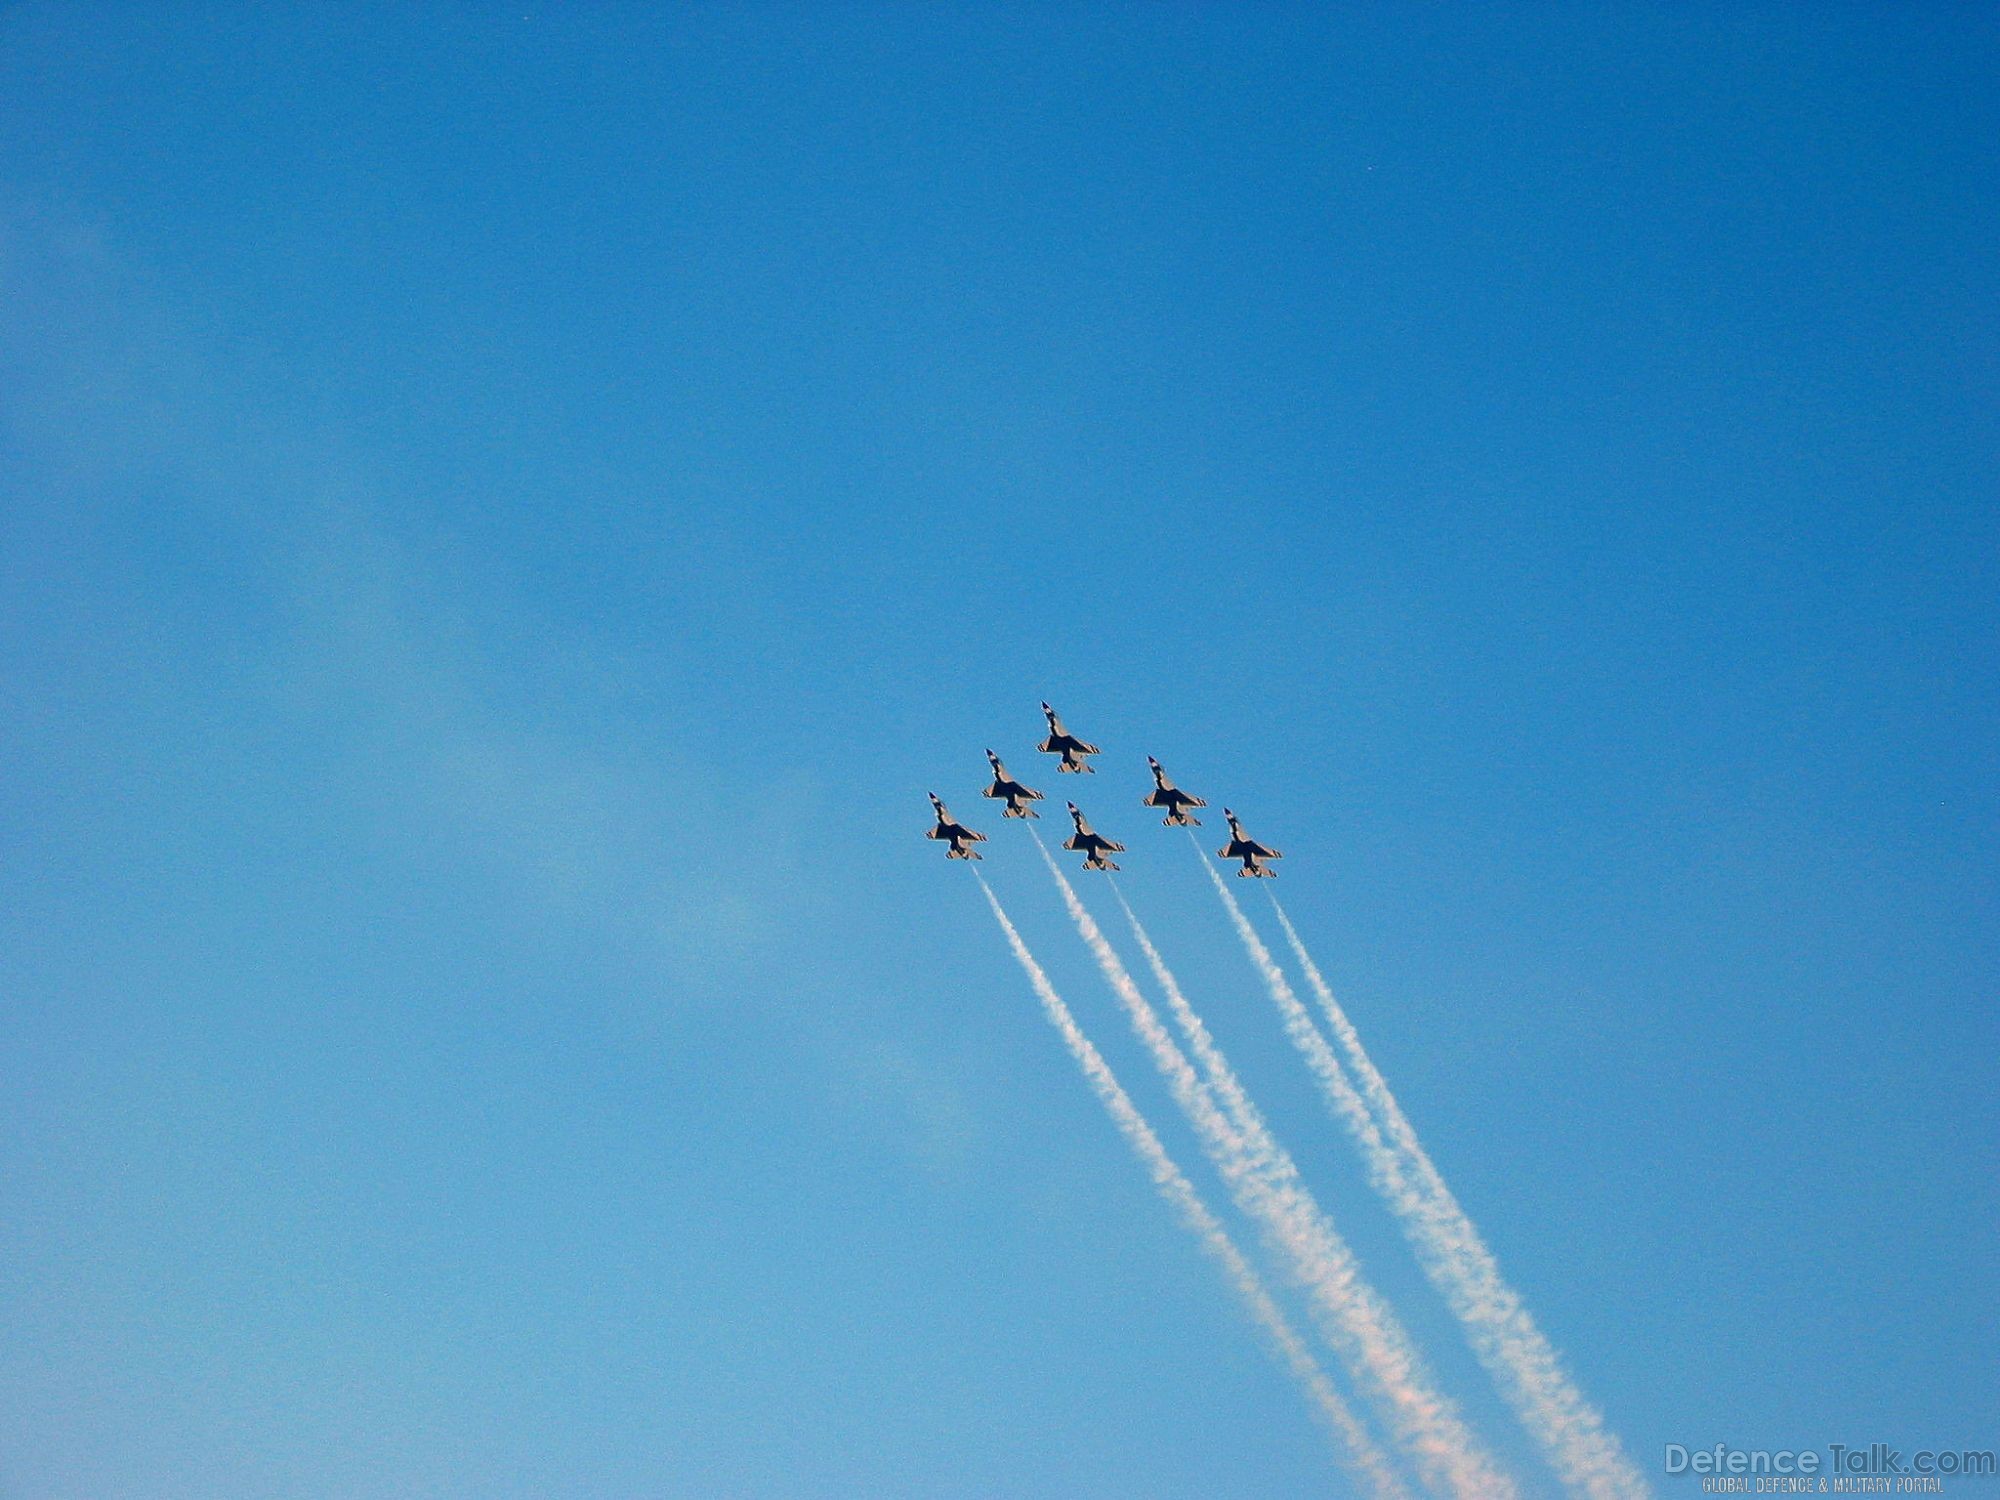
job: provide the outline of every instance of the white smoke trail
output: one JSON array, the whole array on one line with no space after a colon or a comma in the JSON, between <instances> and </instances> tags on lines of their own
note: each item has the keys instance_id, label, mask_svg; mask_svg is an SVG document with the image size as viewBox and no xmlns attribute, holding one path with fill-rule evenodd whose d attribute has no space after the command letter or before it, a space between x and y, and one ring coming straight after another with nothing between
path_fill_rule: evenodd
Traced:
<instances>
[{"instance_id":1,"label":"white smoke trail","mask_svg":"<svg viewBox=\"0 0 2000 1500\"><path fill-rule=\"evenodd\" d=\"M1473 1348L1565 1484L1594 1500L1626 1500L1651 1493L1617 1438L1567 1374L1560 1357L1500 1272L1496 1259L1444 1181L1274 894L1271 903L1296 959L1316 995L1329 1027L1394 1153L1397 1170L1391 1202L1428 1275L1464 1325Z\"/></svg>"},{"instance_id":2,"label":"white smoke trail","mask_svg":"<svg viewBox=\"0 0 2000 1500\"><path fill-rule=\"evenodd\" d=\"M1327 1042L1227 886L1201 855L1200 845L1189 834L1199 860L1211 880L1247 952L1279 1010L1286 1033L1305 1060L1335 1114L1347 1125L1359 1144L1373 1184L1396 1207L1398 1194L1408 1192L1399 1160L1386 1144L1376 1123Z\"/></svg>"},{"instance_id":3,"label":"white smoke trail","mask_svg":"<svg viewBox=\"0 0 2000 1500\"><path fill-rule=\"evenodd\" d=\"M1437 1391L1399 1320L1364 1278L1349 1248L1309 1193L1290 1160L1262 1128L1249 1135L1224 1116L1037 835L1036 843L1087 946L1239 1205L1258 1223L1308 1293L1321 1327L1359 1385L1378 1403L1392 1432L1408 1452L1428 1485L1464 1500L1495 1500L1515 1494L1512 1483L1485 1454L1450 1402Z\"/></svg>"},{"instance_id":4,"label":"white smoke trail","mask_svg":"<svg viewBox=\"0 0 2000 1500\"><path fill-rule=\"evenodd\" d=\"M1465 1326L1473 1346L1508 1401L1565 1483L1596 1500L1644 1496L1651 1493L1596 1413L1570 1385L1555 1356L1498 1274L1490 1255L1454 1200L1425 1192L1412 1178L1408 1153L1392 1148L1372 1113L1231 892L1194 841L1194 850L1280 1013L1286 1031L1322 1089L1331 1109L1354 1137L1370 1177L1413 1245L1425 1270ZM1549 1358L1545 1366L1526 1359L1506 1360L1503 1347L1523 1356L1532 1352L1507 1314L1510 1302ZM1467 1254L1474 1245L1494 1272L1491 1286L1462 1274L1476 1264ZM1576 1404L1566 1408L1553 1393L1566 1387Z\"/></svg>"},{"instance_id":5,"label":"white smoke trail","mask_svg":"<svg viewBox=\"0 0 2000 1500\"><path fill-rule=\"evenodd\" d=\"M1227 1232L1173 1160L1073 1016L983 878L974 872L1015 958L1025 972L1046 1013L1097 1096L1159 1190L1205 1250L1218 1263L1284 1365L1305 1389L1315 1412L1338 1440L1340 1456L1379 1500L1408 1500L1408 1491L1364 1426L1359 1422Z\"/></svg>"},{"instance_id":6,"label":"white smoke trail","mask_svg":"<svg viewBox=\"0 0 2000 1500\"><path fill-rule=\"evenodd\" d=\"M1266 1159L1284 1154L1202 1020L1185 995L1115 880L1110 880L1111 889L1187 1043L1212 1093L1219 1099L1241 1139L1262 1147Z\"/></svg>"}]
</instances>

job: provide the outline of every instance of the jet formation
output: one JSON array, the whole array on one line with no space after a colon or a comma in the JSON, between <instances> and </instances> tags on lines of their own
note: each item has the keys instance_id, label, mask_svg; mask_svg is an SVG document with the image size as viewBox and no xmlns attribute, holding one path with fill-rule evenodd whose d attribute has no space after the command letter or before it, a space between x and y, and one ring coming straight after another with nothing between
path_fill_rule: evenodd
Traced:
<instances>
[{"instance_id":1,"label":"jet formation","mask_svg":"<svg viewBox=\"0 0 2000 1500\"><path fill-rule=\"evenodd\" d=\"M1141 799L1141 806L1164 812L1163 825L1196 828L1202 823L1192 812L1209 804L1202 798L1175 786L1158 760L1148 756L1154 788ZM1101 753L1098 747L1069 733L1050 703L1041 704L1049 732L1037 749L1058 758L1058 773L1095 773L1087 758ZM1218 860L1240 862L1237 878L1275 878L1267 862L1283 858L1280 852L1245 835L1234 811L1222 810L1230 831L1230 841L1217 851ZM981 795L1004 803L1003 818L1029 819L1041 816L1031 804L1044 800L1044 795L1010 775L998 755L990 749L985 752L994 778ZM1083 869L1113 871L1120 867L1106 856L1126 851L1124 845L1096 832L1074 801L1067 804L1076 830L1061 847L1084 854ZM984 841L986 836L956 822L934 792L930 797L937 822L925 836L948 843L947 859L978 860L983 856L969 846Z\"/></svg>"}]
</instances>

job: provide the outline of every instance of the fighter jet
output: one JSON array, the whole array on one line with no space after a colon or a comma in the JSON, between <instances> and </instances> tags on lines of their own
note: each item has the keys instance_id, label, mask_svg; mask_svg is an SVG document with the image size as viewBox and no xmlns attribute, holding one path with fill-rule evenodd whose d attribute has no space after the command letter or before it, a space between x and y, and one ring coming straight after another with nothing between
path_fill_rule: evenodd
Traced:
<instances>
[{"instance_id":1,"label":"fighter jet","mask_svg":"<svg viewBox=\"0 0 2000 1500\"><path fill-rule=\"evenodd\" d=\"M969 829L953 819L940 799L933 793L929 795L937 820L936 825L925 834L928 839L948 841L950 845L947 854L948 859L980 860L983 856L966 846L972 843L985 841L986 835Z\"/></svg>"},{"instance_id":2,"label":"fighter jet","mask_svg":"<svg viewBox=\"0 0 2000 1500\"><path fill-rule=\"evenodd\" d=\"M1077 831L1062 845L1065 849L1085 852L1084 868L1111 871L1121 867L1104 857L1107 853L1124 852L1124 845L1095 834L1074 802L1067 804Z\"/></svg>"},{"instance_id":3,"label":"fighter jet","mask_svg":"<svg viewBox=\"0 0 2000 1500\"><path fill-rule=\"evenodd\" d=\"M1024 803L1043 800L1043 794L1009 777L1000 759L989 749L986 753L994 773L994 783L982 793L986 798L1003 799L1008 803L1001 816L1007 818L1038 818L1039 814Z\"/></svg>"},{"instance_id":4,"label":"fighter jet","mask_svg":"<svg viewBox=\"0 0 2000 1500\"><path fill-rule=\"evenodd\" d=\"M1057 714L1045 700L1041 706L1049 724L1050 734L1038 747L1040 751L1061 756L1058 771L1065 773L1094 773L1095 768L1086 763L1085 757L1100 753L1098 748L1071 735L1065 730Z\"/></svg>"},{"instance_id":5,"label":"fighter jet","mask_svg":"<svg viewBox=\"0 0 2000 1500\"><path fill-rule=\"evenodd\" d=\"M1237 878L1275 878L1275 872L1265 867L1261 861L1282 858L1280 852L1258 843L1244 835L1233 812L1225 807L1224 812L1231 834L1231 841L1218 852L1218 859L1240 859L1244 867L1236 872Z\"/></svg>"},{"instance_id":6,"label":"fighter jet","mask_svg":"<svg viewBox=\"0 0 2000 1500\"><path fill-rule=\"evenodd\" d=\"M1143 799L1143 805L1166 809L1164 826L1199 826L1200 820L1190 815L1188 809L1206 806L1205 800L1176 788L1168 778L1157 760L1149 756L1148 760L1156 785L1154 790Z\"/></svg>"}]
</instances>

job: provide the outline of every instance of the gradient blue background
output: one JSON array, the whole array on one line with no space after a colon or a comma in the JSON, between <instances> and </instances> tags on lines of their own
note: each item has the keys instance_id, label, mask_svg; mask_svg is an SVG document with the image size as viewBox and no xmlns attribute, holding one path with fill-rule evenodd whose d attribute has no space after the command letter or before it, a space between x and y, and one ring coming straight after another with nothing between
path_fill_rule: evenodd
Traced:
<instances>
[{"instance_id":1,"label":"gradient blue background","mask_svg":"<svg viewBox=\"0 0 2000 1500\"><path fill-rule=\"evenodd\" d=\"M1130 850L1126 887L1366 1262L1531 1495L1551 1491L1323 1116L1183 844L1138 809L1146 752L1288 854L1279 887L1446 1172L1590 1394L1651 1473L1664 1443L1999 1445L1995 1030L1997 24L1989 7L693 9L27 6L0 12L0 1486L10 1500L431 1496L1279 1496L1346 1491L1301 1403L1132 1164L1045 1026L966 875L920 839L931 787L993 836L984 870L1182 1160L1198 1166L1021 837L976 796L989 744L1040 786L1038 698L1107 750L1085 805Z\"/></svg>"}]
</instances>

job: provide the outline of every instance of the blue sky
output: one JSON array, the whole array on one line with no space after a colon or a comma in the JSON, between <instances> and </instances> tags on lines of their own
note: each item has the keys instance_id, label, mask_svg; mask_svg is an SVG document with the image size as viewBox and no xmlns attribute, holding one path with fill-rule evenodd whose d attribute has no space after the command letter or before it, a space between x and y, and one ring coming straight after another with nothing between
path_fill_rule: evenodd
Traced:
<instances>
[{"instance_id":1,"label":"blue sky","mask_svg":"<svg viewBox=\"0 0 2000 1500\"><path fill-rule=\"evenodd\" d=\"M1136 1169L1049 1031L967 877L920 838L931 788L991 836L985 873L1183 1164L1201 1166L1020 836L977 798L986 746L1051 793L1037 700L1106 749L1085 807L1128 846L1126 888L1366 1265L1529 1495L1554 1492L1319 1108L1182 840L1140 812L1146 753L1287 852L1280 889L1435 1156L1590 1395L1651 1473L1663 1443L1995 1445L1995 1163L1996 27L1972 7L701 9L26 6L0 22L0 1493L10 1497L1290 1495L1349 1492L1299 1399Z\"/></svg>"}]
</instances>

